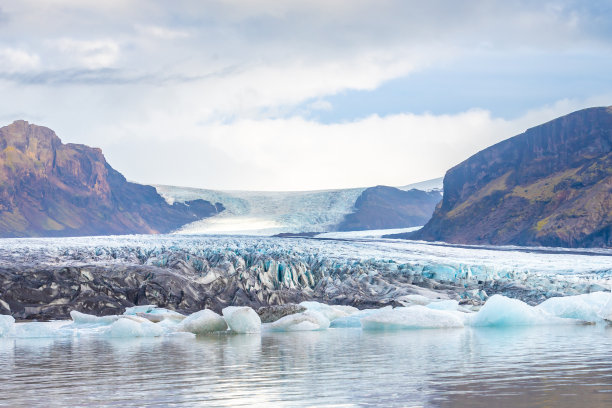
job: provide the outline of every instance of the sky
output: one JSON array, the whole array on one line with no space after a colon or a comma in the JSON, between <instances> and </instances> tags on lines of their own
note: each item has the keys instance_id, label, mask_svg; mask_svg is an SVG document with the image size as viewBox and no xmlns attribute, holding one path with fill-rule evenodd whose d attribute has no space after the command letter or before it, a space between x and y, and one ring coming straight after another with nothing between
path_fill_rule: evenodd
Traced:
<instances>
[{"instance_id":1,"label":"sky","mask_svg":"<svg viewBox=\"0 0 612 408\"><path fill-rule=\"evenodd\" d=\"M21 119L53 129L63 141L101 147L109 163L131 181L228 190L305 190L390 185L399 186L443 176L446 170L486 147L564 114L587 107L612 105L612 1L501 1L321 0L299 1L260 0L172 1L140 0L0 0L0 126Z\"/></svg>"}]
</instances>

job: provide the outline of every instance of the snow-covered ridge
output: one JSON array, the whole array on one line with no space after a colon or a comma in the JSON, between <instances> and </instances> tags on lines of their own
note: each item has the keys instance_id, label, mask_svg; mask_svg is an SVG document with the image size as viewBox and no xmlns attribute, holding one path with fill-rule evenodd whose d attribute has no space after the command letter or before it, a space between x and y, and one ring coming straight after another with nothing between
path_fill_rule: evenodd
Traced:
<instances>
[{"instance_id":1,"label":"snow-covered ridge","mask_svg":"<svg viewBox=\"0 0 612 408\"><path fill-rule=\"evenodd\" d=\"M398 189L403 190L408 190L415 189L424 191L428 192L433 191L438 191L443 192L443 177L438 178L410 184L405 186L397 187Z\"/></svg>"}]
</instances>

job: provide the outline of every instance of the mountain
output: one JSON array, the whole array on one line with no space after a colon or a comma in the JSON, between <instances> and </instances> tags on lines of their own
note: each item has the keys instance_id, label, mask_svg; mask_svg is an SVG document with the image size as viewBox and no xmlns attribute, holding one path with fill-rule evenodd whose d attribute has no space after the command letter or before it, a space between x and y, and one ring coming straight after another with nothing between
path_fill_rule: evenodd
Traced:
<instances>
[{"instance_id":1,"label":"mountain","mask_svg":"<svg viewBox=\"0 0 612 408\"><path fill-rule=\"evenodd\" d=\"M433 191L427 192L415 189L404 191L397 188L384 186L377 186L366 189L357 199L354 206L354 212L347 214L337 228L338 231L351 231L381 229L402 228L424 225L430 218L441 197L440 191Z\"/></svg>"},{"instance_id":2,"label":"mountain","mask_svg":"<svg viewBox=\"0 0 612 408\"><path fill-rule=\"evenodd\" d=\"M63 144L58 136L50 129L19 120L8 126L0 128L0 236L4 237L96 235L169 232L187 223L216 214L224 209L220 206L201 199L169 206L153 187L129 182L106 162L101 150L78 144Z\"/></svg>"},{"instance_id":3,"label":"mountain","mask_svg":"<svg viewBox=\"0 0 612 408\"><path fill-rule=\"evenodd\" d=\"M406 237L469 244L502 244L580 247L612 246L612 107L599 107L578 111L530 129L524 133L503 141L480 152L449 170L444 177L443 200L436 209L432 218L422 229Z\"/></svg>"},{"instance_id":4,"label":"mountain","mask_svg":"<svg viewBox=\"0 0 612 408\"><path fill-rule=\"evenodd\" d=\"M411 184L405 186L397 187L398 189L407 191L414 189L428 192L435 191L443 192L443 177L438 178L432 179Z\"/></svg>"},{"instance_id":5,"label":"mountain","mask_svg":"<svg viewBox=\"0 0 612 408\"><path fill-rule=\"evenodd\" d=\"M270 235L274 234L355 230L401 228L423 225L431 216L436 204L441 198L440 191L427 192L414 190L406 192L396 188L380 186L376 187L329 190L281 192L224 191L157 185L157 191L170 203L184 202L188 200L199 199L222 203L226 210L222 213L213 217L194 222L181 228L180 232L191 234L207 233L228 234Z\"/></svg>"}]
</instances>

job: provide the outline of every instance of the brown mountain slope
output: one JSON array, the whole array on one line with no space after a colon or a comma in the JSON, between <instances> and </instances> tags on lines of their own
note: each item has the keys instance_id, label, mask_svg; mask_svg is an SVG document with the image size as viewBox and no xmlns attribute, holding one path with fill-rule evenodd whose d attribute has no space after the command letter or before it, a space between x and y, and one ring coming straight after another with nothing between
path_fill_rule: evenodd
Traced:
<instances>
[{"instance_id":1,"label":"brown mountain slope","mask_svg":"<svg viewBox=\"0 0 612 408\"><path fill-rule=\"evenodd\" d=\"M581 110L528 130L524 133L487 148L451 169L445 174L443 200L423 229L413 234L409 238L475 244L510 244L579 247L596 246L612 246L612 106Z\"/></svg>"},{"instance_id":2,"label":"brown mountain slope","mask_svg":"<svg viewBox=\"0 0 612 408\"><path fill-rule=\"evenodd\" d=\"M356 200L354 212L346 215L337 228L340 231L346 231L380 229L413 227L422 225L428 221L441 197L441 193L437 191L427 192L414 189L406 191L386 186L377 186L366 189Z\"/></svg>"},{"instance_id":3,"label":"brown mountain slope","mask_svg":"<svg viewBox=\"0 0 612 408\"><path fill-rule=\"evenodd\" d=\"M168 205L153 187L130 183L107 163L100 149L76 144L63 144L51 129L16 120L12 125L0 128L0 237L95 235L168 232L186 223L215 214L224 209L201 199L185 204Z\"/></svg>"}]
</instances>

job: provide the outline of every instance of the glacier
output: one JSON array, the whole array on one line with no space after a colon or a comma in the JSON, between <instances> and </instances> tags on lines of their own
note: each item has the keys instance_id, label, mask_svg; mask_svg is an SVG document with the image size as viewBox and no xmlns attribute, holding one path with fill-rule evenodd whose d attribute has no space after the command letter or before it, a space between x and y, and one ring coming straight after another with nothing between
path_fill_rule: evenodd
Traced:
<instances>
[{"instance_id":1,"label":"glacier","mask_svg":"<svg viewBox=\"0 0 612 408\"><path fill-rule=\"evenodd\" d=\"M433 300L454 300L463 308L478 307L494 294L520 299L530 305L541 303L547 299L609 291L612 283L612 249L573 250L569 249L465 246L387 239L361 238L325 239L180 235L140 236L126 236L47 239L0 239L0 314L10 314L19 319L66 319L72 309L95 315L120 314L127 308L133 315L159 321L169 318L181 320L184 316L208 308L219 314L226 305L243 305L255 308L289 303L316 302L370 309L426 304ZM154 304L166 310L159 310L148 304ZM455 307L447 302L443 308Z\"/></svg>"},{"instance_id":2,"label":"glacier","mask_svg":"<svg viewBox=\"0 0 612 408\"><path fill-rule=\"evenodd\" d=\"M329 231L343 220L344 216L352 212L355 202L365 188L311 191L280 192L224 191L156 185L157 192L170 204L192 200L201 199L214 203L222 202L226 210L216 216L193 222L182 227L177 232L181 234L227 234L272 235L280 233L312 231Z\"/></svg>"}]
</instances>

